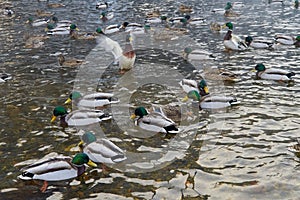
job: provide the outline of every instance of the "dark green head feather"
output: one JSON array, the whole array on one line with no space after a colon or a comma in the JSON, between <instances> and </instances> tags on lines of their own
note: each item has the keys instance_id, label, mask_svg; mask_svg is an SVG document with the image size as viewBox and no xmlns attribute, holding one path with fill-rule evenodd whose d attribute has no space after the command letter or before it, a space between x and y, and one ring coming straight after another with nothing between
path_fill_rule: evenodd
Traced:
<instances>
[{"instance_id":1,"label":"dark green head feather","mask_svg":"<svg viewBox=\"0 0 300 200\"><path fill-rule=\"evenodd\" d=\"M87 154L83 153L78 153L78 155L77 153L73 159L72 158L72 163L79 166L89 162L89 158Z\"/></svg>"},{"instance_id":2,"label":"dark green head feather","mask_svg":"<svg viewBox=\"0 0 300 200\"><path fill-rule=\"evenodd\" d=\"M233 24L231 22L227 22L225 25L231 30L233 30Z\"/></svg>"},{"instance_id":3,"label":"dark green head feather","mask_svg":"<svg viewBox=\"0 0 300 200\"><path fill-rule=\"evenodd\" d=\"M75 91L73 92L69 95L69 97L72 101L73 100L81 98L82 96L79 92Z\"/></svg>"},{"instance_id":4,"label":"dark green head feather","mask_svg":"<svg viewBox=\"0 0 300 200\"><path fill-rule=\"evenodd\" d=\"M192 90L187 94L188 98L189 98L195 101L200 101L201 97L198 91L194 90Z\"/></svg>"},{"instance_id":5,"label":"dark green head feather","mask_svg":"<svg viewBox=\"0 0 300 200\"><path fill-rule=\"evenodd\" d=\"M67 114L68 114L68 113L65 107L61 106L58 106L54 108L53 113L54 116L63 116Z\"/></svg>"},{"instance_id":6,"label":"dark green head feather","mask_svg":"<svg viewBox=\"0 0 300 200\"><path fill-rule=\"evenodd\" d=\"M70 26L70 30L74 30L78 27L74 24L71 24Z\"/></svg>"},{"instance_id":7,"label":"dark green head feather","mask_svg":"<svg viewBox=\"0 0 300 200\"><path fill-rule=\"evenodd\" d=\"M142 117L148 115L148 114L147 110L143 107L138 107L137 109L136 107L134 114L137 116Z\"/></svg>"},{"instance_id":8,"label":"dark green head feather","mask_svg":"<svg viewBox=\"0 0 300 200\"><path fill-rule=\"evenodd\" d=\"M266 68L265 67L262 63L260 63L256 65L255 69L258 71L265 71Z\"/></svg>"},{"instance_id":9,"label":"dark green head feather","mask_svg":"<svg viewBox=\"0 0 300 200\"><path fill-rule=\"evenodd\" d=\"M97 139L93 133L91 132L87 132L83 134L82 137L82 141L83 141L87 144L91 143L96 141Z\"/></svg>"}]
</instances>

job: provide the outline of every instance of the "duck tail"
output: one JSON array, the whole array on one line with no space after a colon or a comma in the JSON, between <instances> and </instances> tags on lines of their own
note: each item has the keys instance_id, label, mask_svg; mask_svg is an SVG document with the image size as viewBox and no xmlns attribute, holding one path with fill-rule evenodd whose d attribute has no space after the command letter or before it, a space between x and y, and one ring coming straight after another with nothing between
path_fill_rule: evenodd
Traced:
<instances>
[{"instance_id":1,"label":"duck tail","mask_svg":"<svg viewBox=\"0 0 300 200\"><path fill-rule=\"evenodd\" d=\"M237 99L233 99L229 101L229 104L234 105L236 105L240 103Z\"/></svg>"},{"instance_id":2,"label":"duck tail","mask_svg":"<svg viewBox=\"0 0 300 200\"><path fill-rule=\"evenodd\" d=\"M291 72L285 75L289 78L292 78L290 77L297 75L293 72Z\"/></svg>"},{"instance_id":3,"label":"duck tail","mask_svg":"<svg viewBox=\"0 0 300 200\"><path fill-rule=\"evenodd\" d=\"M163 128L165 129L167 133L177 133L179 131L177 127L175 125L171 125Z\"/></svg>"},{"instance_id":4,"label":"duck tail","mask_svg":"<svg viewBox=\"0 0 300 200\"><path fill-rule=\"evenodd\" d=\"M99 117L101 120L108 120L112 118L112 116L108 114L104 114Z\"/></svg>"}]
</instances>

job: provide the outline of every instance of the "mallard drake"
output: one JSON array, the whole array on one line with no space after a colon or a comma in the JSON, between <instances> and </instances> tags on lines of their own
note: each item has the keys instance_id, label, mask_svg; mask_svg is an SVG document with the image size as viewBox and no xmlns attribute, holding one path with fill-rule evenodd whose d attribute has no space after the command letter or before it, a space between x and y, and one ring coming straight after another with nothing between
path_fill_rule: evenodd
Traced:
<instances>
[{"instance_id":1,"label":"mallard drake","mask_svg":"<svg viewBox=\"0 0 300 200\"><path fill-rule=\"evenodd\" d=\"M120 32L120 25L116 24L112 25L110 25L106 27L103 31L104 35L105 33L106 35L115 33Z\"/></svg>"},{"instance_id":2,"label":"mallard drake","mask_svg":"<svg viewBox=\"0 0 300 200\"><path fill-rule=\"evenodd\" d=\"M0 83L6 82L8 80L12 79L12 78L11 74L5 73L0 73Z\"/></svg>"},{"instance_id":3,"label":"mallard drake","mask_svg":"<svg viewBox=\"0 0 300 200\"><path fill-rule=\"evenodd\" d=\"M225 15L225 12L232 9L232 5L231 2L227 2L225 8L217 8L212 10L212 12L217 14L221 14Z\"/></svg>"},{"instance_id":4,"label":"mallard drake","mask_svg":"<svg viewBox=\"0 0 300 200\"><path fill-rule=\"evenodd\" d=\"M115 59L115 63L117 61L119 62L119 66L122 73L126 71L131 69L135 63L136 55L132 46L131 41L132 43L132 38L131 34L127 34L129 35L126 35L126 42L125 47L123 50L120 46L119 43L107 37L105 37L101 40L101 44L105 49L107 51L111 52L113 55ZM98 33L103 34L104 34L101 29L102 28L98 28L97 31Z\"/></svg>"},{"instance_id":5,"label":"mallard drake","mask_svg":"<svg viewBox=\"0 0 300 200\"><path fill-rule=\"evenodd\" d=\"M120 25L120 29L123 29L127 32L129 32L137 28L144 28L144 26L142 24L136 23L123 22L121 26Z\"/></svg>"},{"instance_id":6,"label":"mallard drake","mask_svg":"<svg viewBox=\"0 0 300 200\"><path fill-rule=\"evenodd\" d=\"M40 26L45 25L50 22L50 19L49 18L39 19L33 20L32 16L31 18L30 16L26 22L27 23L28 23L34 27L36 27Z\"/></svg>"},{"instance_id":7,"label":"mallard drake","mask_svg":"<svg viewBox=\"0 0 300 200\"><path fill-rule=\"evenodd\" d=\"M73 111L69 113L67 111L63 106L58 106L54 108L52 117L51 122L54 122L59 115L60 117L60 124L62 127L73 126L83 126L101 122L101 121L111 119L111 116L99 111L89 110L79 110Z\"/></svg>"},{"instance_id":8,"label":"mallard drake","mask_svg":"<svg viewBox=\"0 0 300 200\"><path fill-rule=\"evenodd\" d=\"M139 107L135 109L134 114L132 114L130 118L135 120L135 125L138 126L143 129L146 130L154 132L169 133L175 134L179 132L178 128L176 126L175 122L168 118L162 113L158 112L154 112L150 113L143 107Z\"/></svg>"},{"instance_id":9,"label":"mallard drake","mask_svg":"<svg viewBox=\"0 0 300 200\"><path fill-rule=\"evenodd\" d=\"M296 37L287 35L286 35L279 34L275 36L275 42L278 43L285 45L293 45L296 44L294 43L300 40L300 38ZM297 41L297 38L299 39Z\"/></svg>"},{"instance_id":10,"label":"mallard drake","mask_svg":"<svg viewBox=\"0 0 300 200\"><path fill-rule=\"evenodd\" d=\"M195 25L208 25L206 23L206 19L204 18L198 17L194 17L196 18L191 18L188 20L188 24Z\"/></svg>"},{"instance_id":11,"label":"mallard drake","mask_svg":"<svg viewBox=\"0 0 300 200\"><path fill-rule=\"evenodd\" d=\"M80 92L76 91L75 91L70 94L68 99L65 102L65 104L71 103L73 101L76 106L80 109L87 108L92 108L94 109L98 107L101 107L112 104L119 103L119 100L113 97L113 94L109 93L107 93L99 92L86 95L83 96Z\"/></svg>"},{"instance_id":12,"label":"mallard drake","mask_svg":"<svg viewBox=\"0 0 300 200\"><path fill-rule=\"evenodd\" d=\"M292 79L291 77L296 75L294 74L296 73L285 70L279 69L266 69L265 65L261 63L260 63L256 65L255 70L257 70L256 77L263 79L279 81L291 81Z\"/></svg>"},{"instance_id":13,"label":"mallard drake","mask_svg":"<svg viewBox=\"0 0 300 200\"><path fill-rule=\"evenodd\" d=\"M69 25L64 23L62 24L56 24L58 25L52 24L48 24L46 30L48 35L70 35L72 34L72 30L79 30L75 24L73 24Z\"/></svg>"},{"instance_id":14,"label":"mallard drake","mask_svg":"<svg viewBox=\"0 0 300 200\"><path fill-rule=\"evenodd\" d=\"M58 61L60 66L70 67L74 67L80 65L85 61L83 60L82 60L74 58L67 58L67 59L63 56L65 55L60 54L59 56L58 54Z\"/></svg>"},{"instance_id":15,"label":"mallard drake","mask_svg":"<svg viewBox=\"0 0 300 200\"><path fill-rule=\"evenodd\" d=\"M145 24L153 24L162 23L167 21L167 17L165 16L161 16L159 17L150 17L145 19Z\"/></svg>"},{"instance_id":16,"label":"mallard drake","mask_svg":"<svg viewBox=\"0 0 300 200\"><path fill-rule=\"evenodd\" d=\"M83 152L88 155L91 160L96 163L110 164L114 164L125 160L126 158L124 151L117 146L109 140L104 138L99 138L97 139L95 135L91 132L87 132L82 135L81 140L82 140L79 144L82 148Z\"/></svg>"},{"instance_id":17,"label":"mallard drake","mask_svg":"<svg viewBox=\"0 0 300 200\"><path fill-rule=\"evenodd\" d=\"M269 49L273 47L274 43L274 42L269 40L263 39L253 39L253 37L249 36L248 36L245 38L245 42L248 47L251 47L257 49Z\"/></svg>"},{"instance_id":18,"label":"mallard drake","mask_svg":"<svg viewBox=\"0 0 300 200\"><path fill-rule=\"evenodd\" d=\"M297 140L297 144L295 144L292 146L288 147L288 150L294 153L300 153L300 141L298 138Z\"/></svg>"},{"instance_id":19,"label":"mallard drake","mask_svg":"<svg viewBox=\"0 0 300 200\"><path fill-rule=\"evenodd\" d=\"M73 158L65 156L59 156L41 160L37 162L25 167L21 169L22 174L17 177L23 180L44 180L44 183L40 191L45 192L48 186L48 181L59 181L66 180L78 177L84 173L86 168L84 164L87 164L92 167L97 167L97 165L91 161L87 154L83 153L77 153Z\"/></svg>"},{"instance_id":20,"label":"mallard drake","mask_svg":"<svg viewBox=\"0 0 300 200\"><path fill-rule=\"evenodd\" d=\"M203 97L201 97L198 91L194 90L191 90L187 95L183 100L183 101L187 101L189 99L199 102L199 107L202 109L220 109L232 106L233 105L237 105L241 103L234 97L221 96L207 95Z\"/></svg>"},{"instance_id":21,"label":"mallard drake","mask_svg":"<svg viewBox=\"0 0 300 200\"><path fill-rule=\"evenodd\" d=\"M60 28L64 28L69 29L70 27L73 23L69 20L57 20L59 19L55 16L54 15L51 19L50 23L47 25L47 29L51 30L49 29Z\"/></svg>"},{"instance_id":22,"label":"mallard drake","mask_svg":"<svg viewBox=\"0 0 300 200\"><path fill-rule=\"evenodd\" d=\"M178 9L180 13L181 12L184 13L188 13L193 12L193 7L192 6L188 6L183 4L181 4Z\"/></svg>"},{"instance_id":23,"label":"mallard drake","mask_svg":"<svg viewBox=\"0 0 300 200\"><path fill-rule=\"evenodd\" d=\"M185 92L187 93L194 90L198 91L202 96L208 95L209 94L209 90L206 81L203 79L199 81L188 79L184 79L179 82L179 83Z\"/></svg>"},{"instance_id":24,"label":"mallard drake","mask_svg":"<svg viewBox=\"0 0 300 200\"><path fill-rule=\"evenodd\" d=\"M216 68L210 68L209 70L205 70L203 75L205 78L206 79L217 81L226 81L235 82L240 80L240 78L234 73L228 70Z\"/></svg>"},{"instance_id":25,"label":"mallard drake","mask_svg":"<svg viewBox=\"0 0 300 200\"><path fill-rule=\"evenodd\" d=\"M229 28L229 29L224 37L224 39L223 43L226 49L231 50L238 51L242 51L247 49L248 47L241 38L236 35L233 34L233 26L231 22L229 22L224 25L225 26Z\"/></svg>"},{"instance_id":26,"label":"mallard drake","mask_svg":"<svg viewBox=\"0 0 300 200\"><path fill-rule=\"evenodd\" d=\"M96 5L96 9L101 9L99 10L106 9L109 7L109 6L107 2L97 2Z\"/></svg>"},{"instance_id":27,"label":"mallard drake","mask_svg":"<svg viewBox=\"0 0 300 200\"><path fill-rule=\"evenodd\" d=\"M171 23L172 27L174 25L180 24L181 25L185 25L189 23L187 22L191 19L190 15L186 15L182 17L172 17L167 20L167 21Z\"/></svg>"},{"instance_id":28,"label":"mallard drake","mask_svg":"<svg viewBox=\"0 0 300 200\"><path fill-rule=\"evenodd\" d=\"M107 13L109 12L102 12L100 15L100 19L104 22L105 22L112 19L114 17L114 13L112 12Z\"/></svg>"},{"instance_id":29,"label":"mallard drake","mask_svg":"<svg viewBox=\"0 0 300 200\"><path fill-rule=\"evenodd\" d=\"M189 47L186 47L183 52L183 58L186 60L191 61L208 60L215 59L216 57L211 53L207 51L198 49L193 50Z\"/></svg>"}]
</instances>

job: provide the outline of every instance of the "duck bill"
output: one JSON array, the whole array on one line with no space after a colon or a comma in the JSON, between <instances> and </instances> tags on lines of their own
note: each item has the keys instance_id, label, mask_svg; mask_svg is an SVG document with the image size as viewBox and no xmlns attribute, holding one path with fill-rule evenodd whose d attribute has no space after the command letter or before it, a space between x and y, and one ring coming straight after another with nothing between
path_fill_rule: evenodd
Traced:
<instances>
[{"instance_id":1,"label":"duck bill","mask_svg":"<svg viewBox=\"0 0 300 200\"><path fill-rule=\"evenodd\" d=\"M87 164L88 165L91 167L97 167L97 164L93 162L90 160L89 160Z\"/></svg>"},{"instance_id":2,"label":"duck bill","mask_svg":"<svg viewBox=\"0 0 300 200\"><path fill-rule=\"evenodd\" d=\"M209 92L209 90L207 86L206 86L203 88L206 94L210 93Z\"/></svg>"},{"instance_id":3,"label":"duck bill","mask_svg":"<svg viewBox=\"0 0 300 200\"><path fill-rule=\"evenodd\" d=\"M82 147L84 143L83 141L80 141L78 144L79 147Z\"/></svg>"},{"instance_id":4,"label":"duck bill","mask_svg":"<svg viewBox=\"0 0 300 200\"><path fill-rule=\"evenodd\" d=\"M251 72L256 72L256 69L252 69Z\"/></svg>"},{"instance_id":5,"label":"duck bill","mask_svg":"<svg viewBox=\"0 0 300 200\"><path fill-rule=\"evenodd\" d=\"M55 121L57 117L53 115L51 121L51 123Z\"/></svg>"},{"instance_id":6,"label":"duck bill","mask_svg":"<svg viewBox=\"0 0 300 200\"><path fill-rule=\"evenodd\" d=\"M136 117L135 113L134 115L133 113L130 117L130 119L135 119Z\"/></svg>"},{"instance_id":7,"label":"duck bill","mask_svg":"<svg viewBox=\"0 0 300 200\"><path fill-rule=\"evenodd\" d=\"M68 98L65 102L64 104L68 104L72 102L72 99L70 98Z\"/></svg>"},{"instance_id":8,"label":"duck bill","mask_svg":"<svg viewBox=\"0 0 300 200\"><path fill-rule=\"evenodd\" d=\"M182 102L184 102L188 101L189 97L188 99L188 96L185 96L182 100Z\"/></svg>"},{"instance_id":9,"label":"duck bill","mask_svg":"<svg viewBox=\"0 0 300 200\"><path fill-rule=\"evenodd\" d=\"M76 32L77 31L81 30L79 28L75 28Z\"/></svg>"},{"instance_id":10,"label":"duck bill","mask_svg":"<svg viewBox=\"0 0 300 200\"><path fill-rule=\"evenodd\" d=\"M224 25L221 26L222 30L223 29L227 27L225 23Z\"/></svg>"}]
</instances>

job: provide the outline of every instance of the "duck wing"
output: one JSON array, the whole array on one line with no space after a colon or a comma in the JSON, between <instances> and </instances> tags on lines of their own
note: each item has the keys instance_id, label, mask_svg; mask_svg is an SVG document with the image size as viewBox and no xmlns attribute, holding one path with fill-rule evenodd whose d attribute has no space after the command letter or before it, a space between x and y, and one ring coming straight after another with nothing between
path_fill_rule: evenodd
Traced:
<instances>
[{"instance_id":1,"label":"duck wing","mask_svg":"<svg viewBox=\"0 0 300 200\"><path fill-rule=\"evenodd\" d=\"M99 139L95 142L93 142L85 146L83 150L89 157L92 161L102 163L108 163L112 164L118 162L120 162L126 159L126 156L124 155L124 151L117 146L113 143L107 139L101 138L103 139Z\"/></svg>"}]
</instances>

